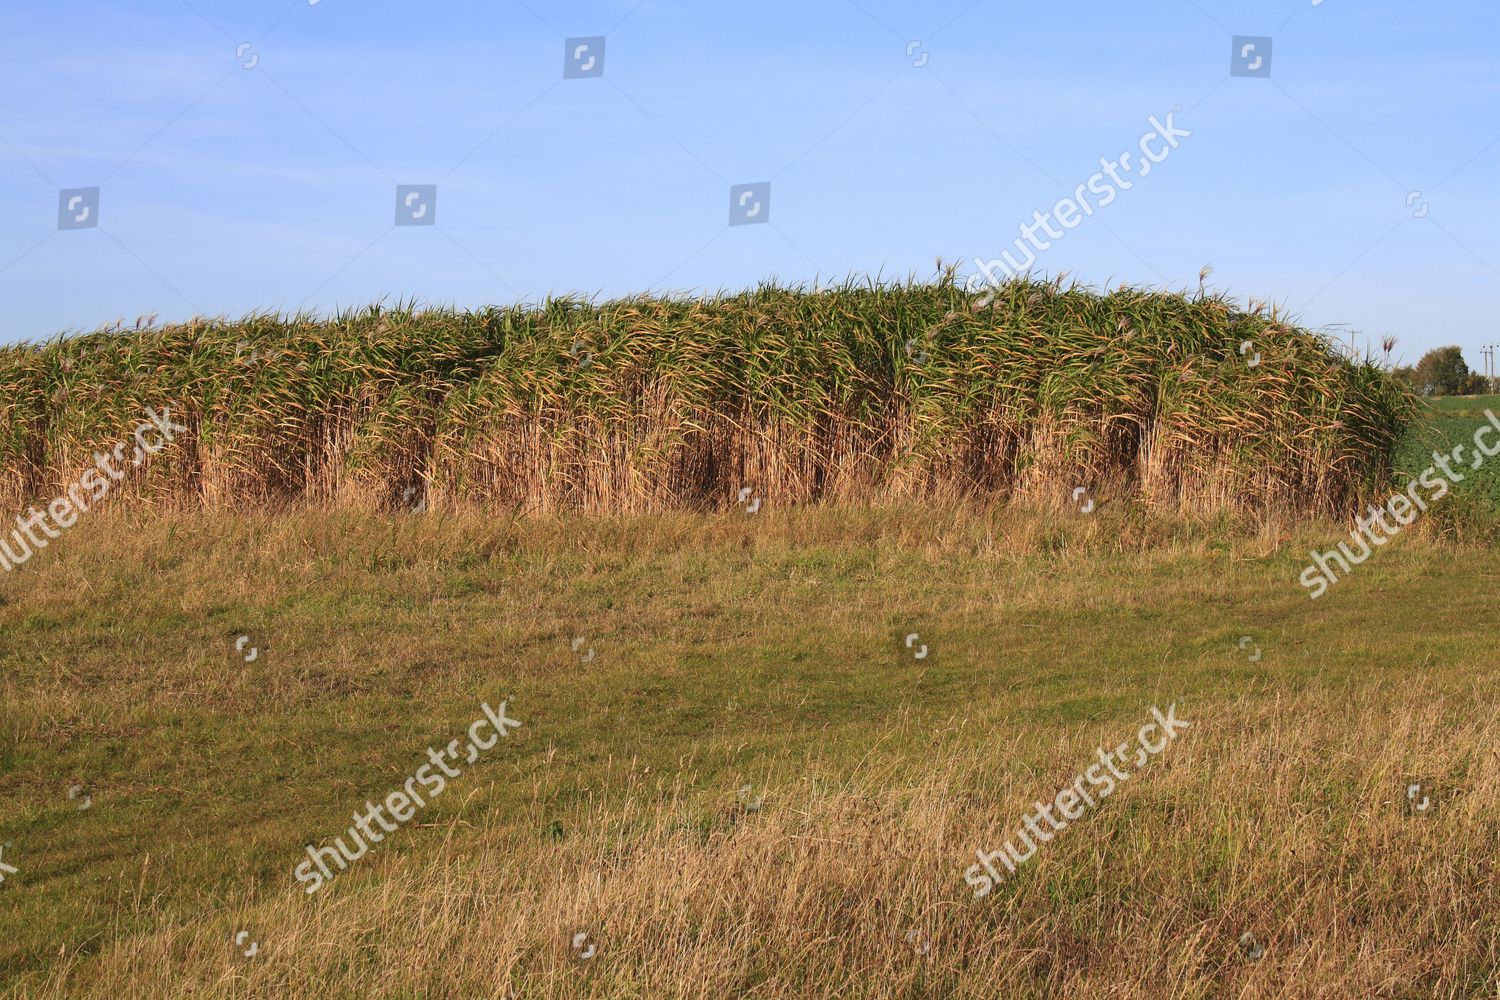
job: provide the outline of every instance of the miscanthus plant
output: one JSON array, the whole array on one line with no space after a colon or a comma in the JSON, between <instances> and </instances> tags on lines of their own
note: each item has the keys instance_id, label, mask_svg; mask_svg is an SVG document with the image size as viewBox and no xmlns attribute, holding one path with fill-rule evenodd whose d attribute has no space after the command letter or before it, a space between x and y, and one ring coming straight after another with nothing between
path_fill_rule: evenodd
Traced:
<instances>
[{"instance_id":1,"label":"miscanthus plant","mask_svg":"<svg viewBox=\"0 0 1500 1000\"><path fill-rule=\"evenodd\" d=\"M1258 512L1340 514L1388 478L1391 455L1413 412L1413 398L1381 366L1342 355L1327 339L1262 308L1245 310L1221 295L1122 288L1112 293L1025 278L1007 285L985 306L948 274L930 282L854 282L823 292L773 285L704 297L638 297L596 303L572 298L467 312L383 304L330 317L267 314L89 333L0 350L0 499L12 507L52 494L149 405L168 405L192 430L121 489L121 503L218 508L308 505L395 508L419 498L430 507L620 511L729 507L745 487L771 504L972 496L1045 505L1072 503L1074 490L1170 513Z\"/></svg>"}]
</instances>

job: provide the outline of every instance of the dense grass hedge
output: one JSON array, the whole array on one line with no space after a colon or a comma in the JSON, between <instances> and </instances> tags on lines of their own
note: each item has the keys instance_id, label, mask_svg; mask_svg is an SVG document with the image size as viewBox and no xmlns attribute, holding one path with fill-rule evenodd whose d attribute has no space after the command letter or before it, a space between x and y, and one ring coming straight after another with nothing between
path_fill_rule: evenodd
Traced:
<instances>
[{"instance_id":1,"label":"dense grass hedge","mask_svg":"<svg viewBox=\"0 0 1500 1000\"><path fill-rule=\"evenodd\" d=\"M390 508L424 496L429 506L612 510L727 507L746 486L771 505L946 494L1065 505L1077 488L1162 511L1343 513L1389 476L1393 451L1413 413L1413 398L1378 365L1348 360L1326 339L1265 310L1245 311L1221 296L1013 281L987 306L945 276L931 283L850 284L825 292L774 286L704 298L634 298L595 303L573 300L469 312L377 306L332 317L259 315L134 330L108 330L0 350L0 495L11 507L56 495L102 447L128 435L147 406L169 405L191 431L122 487L123 502L212 508L307 503Z\"/></svg>"}]
</instances>

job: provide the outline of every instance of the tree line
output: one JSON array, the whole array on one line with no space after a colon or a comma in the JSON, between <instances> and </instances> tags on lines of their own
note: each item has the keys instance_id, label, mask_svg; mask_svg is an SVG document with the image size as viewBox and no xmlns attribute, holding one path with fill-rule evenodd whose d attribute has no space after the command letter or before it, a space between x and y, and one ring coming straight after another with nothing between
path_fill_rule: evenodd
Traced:
<instances>
[{"instance_id":1,"label":"tree line","mask_svg":"<svg viewBox=\"0 0 1500 1000\"><path fill-rule=\"evenodd\" d=\"M1415 366L1396 367L1392 374L1408 383L1417 393L1427 396L1480 395L1492 391L1489 378L1469 368L1458 346L1436 348L1426 353Z\"/></svg>"}]
</instances>

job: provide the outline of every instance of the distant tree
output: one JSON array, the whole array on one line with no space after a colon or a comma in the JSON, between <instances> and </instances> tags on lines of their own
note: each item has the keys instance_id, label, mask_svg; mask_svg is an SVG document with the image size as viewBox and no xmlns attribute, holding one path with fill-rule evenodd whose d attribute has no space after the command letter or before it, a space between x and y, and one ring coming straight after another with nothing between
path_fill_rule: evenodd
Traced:
<instances>
[{"instance_id":1,"label":"distant tree","mask_svg":"<svg viewBox=\"0 0 1500 1000\"><path fill-rule=\"evenodd\" d=\"M1463 390L1471 372L1463 358L1461 349L1456 346L1433 349L1424 355L1415 368L1414 381L1416 390L1423 395L1438 396L1458 395Z\"/></svg>"},{"instance_id":2,"label":"distant tree","mask_svg":"<svg viewBox=\"0 0 1500 1000\"><path fill-rule=\"evenodd\" d=\"M1398 380L1415 389L1416 381L1416 377L1415 368L1411 366L1401 366L1392 369L1392 375Z\"/></svg>"},{"instance_id":3,"label":"distant tree","mask_svg":"<svg viewBox=\"0 0 1500 1000\"><path fill-rule=\"evenodd\" d=\"M1460 392L1461 395L1483 395L1489 392L1488 379L1484 376L1476 372L1471 372L1465 380Z\"/></svg>"}]
</instances>

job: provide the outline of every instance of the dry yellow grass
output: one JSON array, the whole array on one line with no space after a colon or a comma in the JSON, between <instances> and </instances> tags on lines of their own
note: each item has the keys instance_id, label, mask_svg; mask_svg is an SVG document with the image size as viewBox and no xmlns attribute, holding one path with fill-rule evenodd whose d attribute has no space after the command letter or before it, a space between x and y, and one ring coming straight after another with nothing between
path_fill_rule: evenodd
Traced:
<instances>
[{"instance_id":1,"label":"dry yellow grass","mask_svg":"<svg viewBox=\"0 0 1500 1000\"><path fill-rule=\"evenodd\" d=\"M23 872L0 888L0 991L28 997L345 997L766 998L1500 997L1498 672L1492 658L1493 553L1402 539L1320 603L1294 584L1299 554L1270 537L1215 536L1193 526L957 508L490 522L480 518L269 517L107 518L79 526L18 573L1 576L0 828ZM304 847L340 833L358 804L397 788L430 747L459 734L483 699L509 694L524 728L471 769L444 798L310 899L290 875ZM987 897L976 900L961 876L979 848L997 849L1031 810L1172 701L1194 727ZM250 620L272 640L257 671L224 669L225 637ZM912 621L935 646L930 662L899 661L893 634ZM1402 809L1407 779L1431 779L1439 804L1426 816ZM71 780L89 780L95 806L79 815L61 793ZM582 626L602 653L585 667L567 647ZM1266 653L1252 664L1234 643L1247 630ZM598 953L577 962L569 941L587 932ZM232 941L244 929L260 947L249 960ZM1248 933L1265 949L1257 962L1239 944Z\"/></svg>"},{"instance_id":2,"label":"dry yellow grass","mask_svg":"<svg viewBox=\"0 0 1500 1000\"><path fill-rule=\"evenodd\" d=\"M434 836L421 857L373 865L311 901L289 886L226 907L264 943L259 957L235 965L225 954L232 927L222 919L182 925L104 948L83 977L60 978L34 996L366 997L499 996L684 998L981 997L1475 997L1497 995L1496 723L1455 718L1450 702L1419 686L1394 697L1369 692L1334 701L1322 694L1199 706L1190 733L1104 805L1063 832L995 896L975 901L958 874L979 846L996 847L1038 797L1047 798L1122 733L1105 725L1063 735L1033 773L1017 773L1005 724L970 718L990 735L991 752L951 754L947 734L893 725L884 740L924 746L934 772L915 782L871 762L853 775L810 775L804 783L773 788L760 811L744 813L728 795L718 811L688 790L690 770L658 776L619 760L611 775L617 804L598 808L560 843L513 835L495 818L477 814ZM1430 818L1404 815L1399 790L1414 766L1425 774L1465 774ZM595 957L577 961L569 942L577 932L590 933ZM1247 933L1265 949L1253 962L1240 942Z\"/></svg>"}]
</instances>

